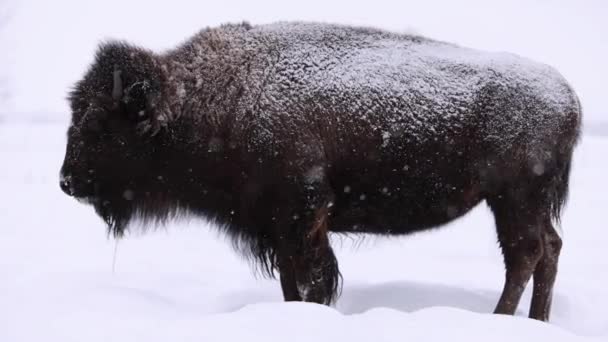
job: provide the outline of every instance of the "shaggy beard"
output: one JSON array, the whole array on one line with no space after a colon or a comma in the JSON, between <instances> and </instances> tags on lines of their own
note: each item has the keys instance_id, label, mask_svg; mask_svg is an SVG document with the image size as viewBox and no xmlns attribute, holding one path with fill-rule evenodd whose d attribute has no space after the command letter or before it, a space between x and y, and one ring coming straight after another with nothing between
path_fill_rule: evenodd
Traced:
<instances>
[{"instance_id":1,"label":"shaggy beard","mask_svg":"<svg viewBox=\"0 0 608 342\"><path fill-rule=\"evenodd\" d=\"M124 236L125 231L130 219L131 213L130 215L131 209L127 203L122 203L118 206L114 206L112 201L95 199L92 202L96 212L103 220L107 226L108 235L111 235L115 238L120 238Z\"/></svg>"}]
</instances>

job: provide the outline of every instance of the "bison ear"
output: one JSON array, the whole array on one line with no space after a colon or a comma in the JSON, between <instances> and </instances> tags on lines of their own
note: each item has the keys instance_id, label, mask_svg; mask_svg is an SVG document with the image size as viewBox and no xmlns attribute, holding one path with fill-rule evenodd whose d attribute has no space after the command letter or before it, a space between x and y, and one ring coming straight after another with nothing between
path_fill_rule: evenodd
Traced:
<instances>
[{"instance_id":1,"label":"bison ear","mask_svg":"<svg viewBox=\"0 0 608 342\"><path fill-rule=\"evenodd\" d=\"M125 72L116 66L113 73L112 97L113 107L119 111L120 115L124 116L135 125L138 134L145 135L145 134L156 135L162 128L166 127L168 121L167 108L164 108L161 99L161 90L158 86L158 81L147 75L137 78L130 77L128 70ZM124 78L128 79L131 78L131 82L125 87Z\"/></svg>"},{"instance_id":2,"label":"bison ear","mask_svg":"<svg viewBox=\"0 0 608 342\"><path fill-rule=\"evenodd\" d=\"M110 107L117 113L132 122L140 134L147 134L156 135L162 128L166 127L171 117L169 107L164 99L165 87L167 83L166 70L162 67L162 63L153 52L123 43L117 42L111 42L102 46L98 55L99 70L106 75L102 77L111 80L111 86L107 88L106 96L111 103Z\"/></svg>"}]
</instances>

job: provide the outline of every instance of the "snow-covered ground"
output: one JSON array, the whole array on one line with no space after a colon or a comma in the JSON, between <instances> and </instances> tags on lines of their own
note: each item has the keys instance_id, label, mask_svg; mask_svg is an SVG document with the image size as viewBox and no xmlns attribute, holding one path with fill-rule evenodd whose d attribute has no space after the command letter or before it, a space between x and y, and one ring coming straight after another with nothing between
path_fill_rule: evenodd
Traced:
<instances>
[{"instance_id":1,"label":"snow-covered ground","mask_svg":"<svg viewBox=\"0 0 608 342\"><path fill-rule=\"evenodd\" d=\"M345 283L343 294L335 307L298 303L283 303L278 282L256 278L245 261L233 252L227 240L202 221L180 222L151 234L130 236L118 243L114 262L115 241L107 238L104 226L91 209L64 195L58 187L58 172L64 153L65 125L7 123L0 126L0 154L3 164L0 170L0 276L0 341L220 341L251 340L327 341L346 340L443 341L447 339L477 341L608 341L608 258L605 253L608 237L605 221L608 163L605 157L608 139L586 135L576 152L570 201L563 219L564 248L556 289L552 321L548 324L526 319L531 289L525 293L517 318L490 314L502 289L503 267L489 210L483 204L464 218L441 230L398 239L366 238L335 238L334 242Z\"/></svg>"}]
</instances>

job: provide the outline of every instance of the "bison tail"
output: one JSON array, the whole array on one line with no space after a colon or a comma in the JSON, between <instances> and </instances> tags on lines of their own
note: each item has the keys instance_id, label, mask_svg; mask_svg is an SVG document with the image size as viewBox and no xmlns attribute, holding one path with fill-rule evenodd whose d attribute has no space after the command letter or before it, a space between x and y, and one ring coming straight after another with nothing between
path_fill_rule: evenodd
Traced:
<instances>
[{"instance_id":1,"label":"bison tail","mask_svg":"<svg viewBox=\"0 0 608 342\"><path fill-rule=\"evenodd\" d=\"M554 177L553 183L548 194L550 205L550 212L552 220L558 225L561 225L561 217L564 206L565 208L569 193L569 183L572 162L569 157L565 162L560 165Z\"/></svg>"},{"instance_id":2,"label":"bison tail","mask_svg":"<svg viewBox=\"0 0 608 342\"><path fill-rule=\"evenodd\" d=\"M567 116L571 119L566 121L563 128L566 133L562 135L562 145L558 154L559 156L556 170L553 174L550 190L548 194L548 198L550 205L550 214L552 219L557 225L561 225L561 215L568 199L570 182L570 178L573 154L573 150L580 140L581 136L582 114L582 110L580 102L576 96L572 97L576 102L571 115Z\"/></svg>"}]
</instances>

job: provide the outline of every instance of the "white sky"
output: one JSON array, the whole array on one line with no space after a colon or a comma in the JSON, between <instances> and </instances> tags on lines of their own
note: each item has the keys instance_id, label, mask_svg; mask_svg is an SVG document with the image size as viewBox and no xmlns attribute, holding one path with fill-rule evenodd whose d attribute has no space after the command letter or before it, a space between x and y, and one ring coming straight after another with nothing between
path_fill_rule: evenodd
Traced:
<instances>
[{"instance_id":1,"label":"white sky","mask_svg":"<svg viewBox=\"0 0 608 342\"><path fill-rule=\"evenodd\" d=\"M508 1L462 0L390 1L386 0L352 1L309 0L304 1L266 0L188 1L184 0L152 1L103 0L99 1L39 0L8 0L11 19L5 31L0 35L2 50L0 54L0 78L8 78L11 96L0 112L18 113L37 112L51 112L55 118L66 119L69 115L65 98L71 84L80 77L89 63L98 42L106 38L121 38L158 50L174 46L205 26L214 26L221 23L246 20L254 24L283 20L308 20L369 25L399 31L410 31L476 48L514 52L555 66L574 86L582 100L585 113L585 121L608 121L608 110L603 102L607 89L604 83L608 76L608 1L596 0L512 0Z\"/></svg>"}]
</instances>

